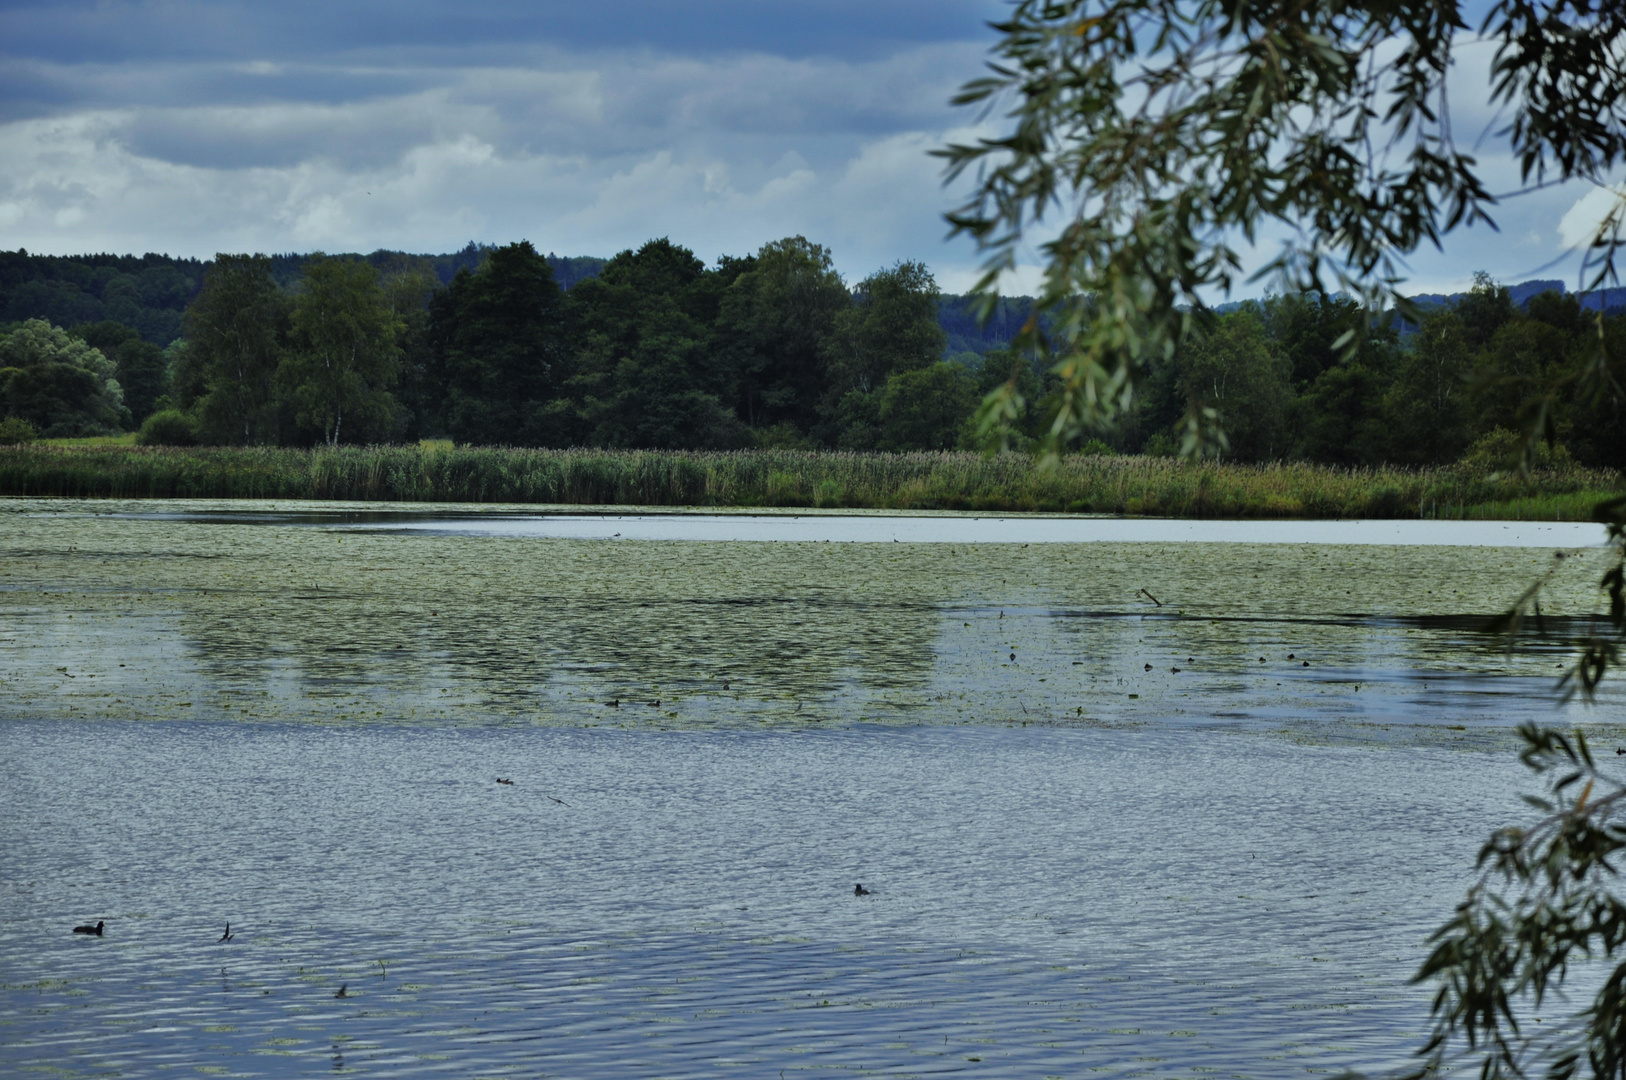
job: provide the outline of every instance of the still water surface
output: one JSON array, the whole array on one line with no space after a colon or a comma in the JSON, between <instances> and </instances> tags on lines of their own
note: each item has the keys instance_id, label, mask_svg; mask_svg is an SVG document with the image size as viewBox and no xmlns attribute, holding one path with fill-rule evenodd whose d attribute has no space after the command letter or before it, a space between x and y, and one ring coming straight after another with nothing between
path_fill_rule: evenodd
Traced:
<instances>
[{"instance_id":1,"label":"still water surface","mask_svg":"<svg viewBox=\"0 0 1626 1080\"><path fill-rule=\"evenodd\" d=\"M978 543L1189 543L1503 547L1578 547L1603 543L1606 529L1598 523L1415 520L1261 521L1022 515L1003 517L953 513L903 515L853 511L705 512L667 510L628 514L616 508L582 509L540 514L503 509L336 507L322 511L269 504L252 511L233 507L124 511L120 516L139 519L316 526L371 531L397 531L536 538L713 542Z\"/></svg>"},{"instance_id":2,"label":"still water surface","mask_svg":"<svg viewBox=\"0 0 1626 1080\"><path fill-rule=\"evenodd\" d=\"M1269 548L1250 544L858 544L644 543L355 527L364 523L221 519L219 507L114 506L115 515L40 503L0 508L0 1070L76 1074L686 1076L989 1075L1281 1076L1402 1064L1425 1022L1426 994L1406 984L1490 828L1520 816L1510 722L1550 715L1557 642L1508 654L1474 629L1529 574L1552 566L1552 547ZM1581 556L1554 585L1555 626L1584 627L1594 575ZM1601 741L1620 738L1611 698L1583 719ZM105 939L66 933L84 919L108 921Z\"/></svg>"}]
</instances>

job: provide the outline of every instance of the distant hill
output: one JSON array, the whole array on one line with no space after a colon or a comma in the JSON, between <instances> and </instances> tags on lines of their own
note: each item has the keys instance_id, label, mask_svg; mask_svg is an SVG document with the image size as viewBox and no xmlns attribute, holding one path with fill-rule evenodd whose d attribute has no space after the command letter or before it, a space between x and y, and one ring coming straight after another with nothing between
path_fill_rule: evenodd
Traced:
<instances>
[{"instance_id":1,"label":"distant hill","mask_svg":"<svg viewBox=\"0 0 1626 1080\"><path fill-rule=\"evenodd\" d=\"M137 330L145 340L164 347L179 335L181 313L200 288L205 262L153 254L139 256L102 254L66 257L34 256L21 249L14 252L0 251L0 322L14 322L40 317L62 327L113 319Z\"/></svg>"},{"instance_id":2,"label":"distant hill","mask_svg":"<svg viewBox=\"0 0 1626 1080\"><path fill-rule=\"evenodd\" d=\"M1032 297L1001 297L991 317L986 324L979 324L974 311L974 299L968 295L942 294L938 302L938 322L948 336L944 356L950 358L968 352L980 354L1005 347L1016 336L1032 313L1035 301Z\"/></svg>"},{"instance_id":3,"label":"distant hill","mask_svg":"<svg viewBox=\"0 0 1626 1080\"><path fill-rule=\"evenodd\" d=\"M1522 309L1535 297L1548 292L1575 296L1584 310L1602 310L1609 314L1620 314L1626 311L1626 287L1571 294L1563 281L1556 279L1536 279L1509 286L1508 291L1515 305ZM1410 298L1424 308L1454 305L1468 294L1462 293L1447 294L1417 294ZM1401 319L1401 333L1405 334L1416 330L1416 325Z\"/></svg>"},{"instance_id":4,"label":"distant hill","mask_svg":"<svg viewBox=\"0 0 1626 1080\"><path fill-rule=\"evenodd\" d=\"M62 327L113 320L137 330L145 340L164 348L180 336L181 314L198 291L210 262L155 254L52 256L32 255L21 249L0 252L0 324L40 317ZM493 246L470 244L459 252L440 255L420 255L380 250L367 255L351 254L339 256L362 259L384 270L419 267L431 270L444 284L461 268L475 269L487 257ZM547 258L561 286L568 289L580 281L597 275L607 260L594 257L562 257L550 254ZM298 279L309 254L273 255L273 272L279 282L289 285Z\"/></svg>"},{"instance_id":5,"label":"distant hill","mask_svg":"<svg viewBox=\"0 0 1626 1080\"><path fill-rule=\"evenodd\" d=\"M1547 292L1555 292L1561 295L1571 295L1561 279L1535 279L1507 287L1515 305L1522 308L1533 298ZM1576 294L1583 309L1597 310L1601 308L1607 312L1618 314L1626 311L1626 288L1613 288L1606 290ZM1449 294L1413 294L1410 299L1426 309L1454 305L1468 294L1460 292ZM1237 310L1250 301L1239 300L1215 305L1214 310L1222 315ZM1414 324L1401 320L1401 332L1405 334L1415 330Z\"/></svg>"},{"instance_id":6,"label":"distant hill","mask_svg":"<svg viewBox=\"0 0 1626 1080\"><path fill-rule=\"evenodd\" d=\"M1533 297L1549 291L1557 292L1561 295L1566 294L1566 287L1563 281L1555 279L1540 279L1509 286L1509 292L1514 303L1522 307ZM1424 306L1444 306L1453 304L1467 294L1461 293L1451 294L1416 294L1409 298Z\"/></svg>"}]
</instances>

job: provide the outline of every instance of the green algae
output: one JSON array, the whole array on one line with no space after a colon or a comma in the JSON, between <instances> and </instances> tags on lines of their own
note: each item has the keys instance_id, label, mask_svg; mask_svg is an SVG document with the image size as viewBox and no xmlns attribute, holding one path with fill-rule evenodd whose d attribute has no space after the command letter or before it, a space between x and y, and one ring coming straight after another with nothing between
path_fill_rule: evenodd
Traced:
<instances>
[{"instance_id":1,"label":"green algae","mask_svg":"<svg viewBox=\"0 0 1626 1080\"><path fill-rule=\"evenodd\" d=\"M1263 727L1310 741L1386 741L1397 724L1429 741L1478 747L1516 713L1543 707L1568 656L1559 642L1509 650L1474 628L1555 563L1549 549L1152 543L1016 545L638 542L360 532L294 525L117 517L47 500L0 503L0 716L30 718L354 724L551 724L680 729L866 723L1035 723L1095 726ZM1564 627L1596 611L1599 556L1565 559L1547 592L1543 611Z\"/></svg>"}]
</instances>

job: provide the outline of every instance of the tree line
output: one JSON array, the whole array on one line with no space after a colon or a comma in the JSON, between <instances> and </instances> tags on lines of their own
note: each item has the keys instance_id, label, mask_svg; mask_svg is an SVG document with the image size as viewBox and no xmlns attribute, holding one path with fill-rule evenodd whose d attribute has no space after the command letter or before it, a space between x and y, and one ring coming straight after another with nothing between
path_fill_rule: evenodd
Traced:
<instances>
[{"instance_id":1,"label":"tree line","mask_svg":"<svg viewBox=\"0 0 1626 1080\"><path fill-rule=\"evenodd\" d=\"M926 267L903 261L848 287L823 246L793 236L708 266L684 247L659 239L606 260L546 257L524 242L427 259L382 252L369 257L222 255L202 268L196 292L178 314L177 337L162 349L134 326L110 318L62 329L39 318L0 328L0 406L46 437L102 434L142 427L142 442L298 445L400 442L442 436L464 444L728 449L755 446L886 450L980 447L974 414L990 390L1015 389L1014 441L1036 442L1051 422L1052 358L1007 347L1034 310L1026 298L1003 299L980 322L967 298L942 295ZM1342 465L1443 464L1506 444L1534 385L1558 385L1548 411L1555 455L1610 468L1626 463L1626 421L1616 403L1575 390L1600 333L1596 313L1557 290L1522 296L1480 274L1471 292L1432 304L1419 324L1371 316L1349 297L1285 296L1227 306L1163 361L1152 361L1128 415L1088 445L1097 452L1173 454L1194 410L1219 414L1234 461L1298 460ZM1603 321L1604 335L1618 340L1624 329L1618 310ZM139 259L108 279L154 270Z\"/></svg>"},{"instance_id":2,"label":"tree line","mask_svg":"<svg viewBox=\"0 0 1626 1080\"><path fill-rule=\"evenodd\" d=\"M893 450L958 446L980 388L969 367L942 360L947 338L937 321L939 290L926 267L908 261L877 271L849 290L822 246L796 236L708 267L690 251L663 238L619 254L566 292L548 260L525 241L490 250L477 269L461 268L444 287L417 268L388 273L353 258L312 258L293 289L279 286L268 256L219 256L183 319L183 343L172 361L166 408L147 422L162 439L228 443L324 444L386 442L441 436L476 445L732 448L767 445Z\"/></svg>"},{"instance_id":3,"label":"tree line","mask_svg":"<svg viewBox=\"0 0 1626 1080\"><path fill-rule=\"evenodd\" d=\"M1542 457L1612 468L1626 467L1626 412L1619 397L1590 388L1582 376L1597 359L1600 333L1613 356L1626 344L1626 313L1617 308L1606 316L1582 306L1586 298L1546 290L1518 305L1508 288L1479 273L1470 292L1426 310L1418 325L1404 328L1394 315L1371 321L1356 300L1345 297L1279 296L1242 304L1178 349L1171 361L1151 364L1118 445L1156 452L1174 452L1184 420L1199 408L1215 409L1228 439L1228 456L1244 461L1295 460L1350 466L1446 464L1470 454L1493 461L1509 453L1541 408L1549 440L1538 450Z\"/></svg>"}]
</instances>

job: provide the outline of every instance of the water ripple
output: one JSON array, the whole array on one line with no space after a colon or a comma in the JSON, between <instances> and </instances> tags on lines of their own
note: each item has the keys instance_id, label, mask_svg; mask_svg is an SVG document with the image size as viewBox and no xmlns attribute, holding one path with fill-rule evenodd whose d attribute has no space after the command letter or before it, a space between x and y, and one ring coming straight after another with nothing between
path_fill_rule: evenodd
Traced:
<instances>
[{"instance_id":1,"label":"water ripple","mask_svg":"<svg viewBox=\"0 0 1626 1080\"><path fill-rule=\"evenodd\" d=\"M1304 1070L1397 1065L1418 1039L1425 1000L1404 982L1462 884L1477 837L1512 810L1513 770L1501 755L1305 746L1257 736L1196 743L1182 733L991 728L850 729L826 732L612 732L563 729L228 727L204 724L7 724L0 729L9 811L1 823L0 1060L12 1068L148 1076L186 1065L255 1076L307 1075L317 1069L394 1076L509 1073L573 1076L935 1075L974 1069L992 1075L1296 1075ZM106 939L75 938L66 928L87 917L108 919ZM214 943L228 918L238 939Z\"/></svg>"}]
</instances>

